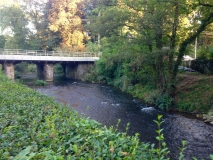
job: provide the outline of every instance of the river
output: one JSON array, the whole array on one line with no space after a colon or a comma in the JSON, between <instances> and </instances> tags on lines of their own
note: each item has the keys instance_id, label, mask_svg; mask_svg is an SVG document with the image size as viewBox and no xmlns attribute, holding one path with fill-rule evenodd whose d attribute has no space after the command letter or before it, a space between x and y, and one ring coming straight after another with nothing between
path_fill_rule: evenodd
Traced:
<instances>
[{"instance_id":1,"label":"river","mask_svg":"<svg viewBox=\"0 0 213 160\"><path fill-rule=\"evenodd\" d=\"M185 159L190 160L193 156L199 159L210 159L209 156L213 151L213 127L201 121L190 115L182 115L175 113L168 113L158 110L151 106L148 106L139 100L109 85L88 83L76 80L68 79L58 76L54 78L54 82L50 83L46 86L40 87L35 87L33 84L35 83L36 79L34 75L22 77L23 82L32 88L43 94L55 97L56 101L68 105L73 108L81 114L97 121L103 125L116 127L119 118L121 121L118 127L118 131L125 132L127 128L127 123L130 123L127 132L130 135L134 135L135 133L139 133L140 142L145 142L156 143L156 133L157 125L152 121L157 119L157 115L162 114L164 123L162 125L166 143L170 150L171 159L178 159L179 149L182 140L187 140L187 148L185 152Z\"/></svg>"}]
</instances>

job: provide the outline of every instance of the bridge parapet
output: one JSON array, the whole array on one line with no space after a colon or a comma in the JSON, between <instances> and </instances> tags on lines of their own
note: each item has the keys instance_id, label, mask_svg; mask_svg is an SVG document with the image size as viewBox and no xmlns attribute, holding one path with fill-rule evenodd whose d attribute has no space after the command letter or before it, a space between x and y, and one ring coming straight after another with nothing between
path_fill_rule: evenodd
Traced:
<instances>
[{"instance_id":1,"label":"bridge parapet","mask_svg":"<svg viewBox=\"0 0 213 160\"><path fill-rule=\"evenodd\" d=\"M66 57L100 57L101 55L101 53L89 52L76 52L60 51L54 51L38 50L30 50L14 49L7 49L3 50L0 50L0 54L3 55L16 55L33 56L49 56Z\"/></svg>"}]
</instances>

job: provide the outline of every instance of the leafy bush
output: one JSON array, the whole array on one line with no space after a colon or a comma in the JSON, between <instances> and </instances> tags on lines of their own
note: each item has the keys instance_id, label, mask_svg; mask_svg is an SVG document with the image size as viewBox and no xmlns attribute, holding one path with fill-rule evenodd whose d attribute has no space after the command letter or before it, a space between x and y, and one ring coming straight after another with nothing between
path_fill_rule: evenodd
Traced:
<instances>
[{"instance_id":1,"label":"leafy bush","mask_svg":"<svg viewBox=\"0 0 213 160\"><path fill-rule=\"evenodd\" d=\"M198 48L197 57L197 59L202 60L209 60L213 59L213 46L202 46Z\"/></svg>"},{"instance_id":2,"label":"leafy bush","mask_svg":"<svg viewBox=\"0 0 213 160\"><path fill-rule=\"evenodd\" d=\"M160 98L161 94L160 90L156 89L152 89L154 90L149 91L146 97L144 98L145 102L146 103L151 104L155 104L155 103L159 96Z\"/></svg>"},{"instance_id":3,"label":"leafy bush","mask_svg":"<svg viewBox=\"0 0 213 160\"><path fill-rule=\"evenodd\" d=\"M14 69L15 71L15 78L21 78L22 74L33 73L34 73L36 72L36 68L35 64L30 64L26 62L24 62L16 64Z\"/></svg>"},{"instance_id":4,"label":"leafy bush","mask_svg":"<svg viewBox=\"0 0 213 160\"><path fill-rule=\"evenodd\" d=\"M197 71L198 72L205 74L213 74L213 60L194 60L193 62L192 60L191 67L191 68Z\"/></svg>"},{"instance_id":5,"label":"leafy bush","mask_svg":"<svg viewBox=\"0 0 213 160\"><path fill-rule=\"evenodd\" d=\"M169 110L169 107L172 106L173 98L170 97L168 93L164 93L164 94L158 97L155 103L157 107L158 106L160 109L165 110Z\"/></svg>"},{"instance_id":6,"label":"leafy bush","mask_svg":"<svg viewBox=\"0 0 213 160\"><path fill-rule=\"evenodd\" d=\"M27 69L28 73L36 73L36 65L34 64L28 64L28 68Z\"/></svg>"},{"instance_id":7,"label":"leafy bush","mask_svg":"<svg viewBox=\"0 0 213 160\"><path fill-rule=\"evenodd\" d=\"M198 48L197 55L197 59L208 59L208 54L209 56L208 49L207 48L202 46L203 47Z\"/></svg>"},{"instance_id":8,"label":"leafy bush","mask_svg":"<svg viewBox=\"0 0 213 160\"><path fill-rule=\"evenodd\" d=\"M47 82L43 80L37 80L35 84L37 86L43 86L47 85Z\"/></svg>"},{"instance_id":9,"label":"leafy bush","mask_svg":"<svg viewBox=\"0 0 213 160\"><path fill-rule=\"evenodd\" d=\"M64 71L62 65L59 63L58 63L54 65L54 74L64 74Z\"/></svg>"},{"instance_id":10,"label":"leafy bush","mask_svg":"<svg viewBox=\"0 0 213 160\"><path fill-rule=\"evenodd\" d=\"M14 72L15 78L21 78L22 75L21 72L20 72L16 70Z\"/></svg>"}]
</instances>

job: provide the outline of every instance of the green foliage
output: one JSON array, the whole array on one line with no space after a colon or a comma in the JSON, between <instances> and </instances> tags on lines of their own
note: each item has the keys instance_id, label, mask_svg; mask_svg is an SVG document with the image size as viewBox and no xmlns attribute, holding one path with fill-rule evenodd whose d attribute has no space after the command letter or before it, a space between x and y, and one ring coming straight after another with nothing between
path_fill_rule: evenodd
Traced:
<instances>
[{"instance_id":1,"label":"green foliage","mask_svg":"<svg viewBox=\"0 0 213 160\"><path fill-rule=\"evenodd\" d=\"M54 74L64 74L64 71L62 65L59 63L58 63L54 65Z\"/></svg>"},{"instance_id":2,"label":"green foliage","mask_svg":"<svg viewBox=\"0 0 213 160\"><path fill-rule=\"evenodd\" d=\"M0 35L0 49L3 49L5 45L6 41L5 37L2 35Z\"/></svg>"},{"instance_id":3,"label":"green foliage","mask_svg":"<svg viewBox=\"0 0 213 160\"><path fill-rule=\"evenodd\" d=\"M36 72L36 68L35 64L31 64L26 62L24 62L16 64L14 70L15 68L15 77L18 78L22 78L20 77L24 74L31 73L35 73Z\"/></svg>"},{"instance_id":4,"label":"green foliage","mask_svg":"<svg viewBox=\"0 0 213 160\"><path fill-rule=\"evenodd\" d=\"M86 51L91 52L97 52L95 53L99 52L99 48L97 43L94 43L90 41L86 44Z\"/></svg>"},{"instance_id":5,"label":"green foliage","mask_svg":"<svg viewBox=\"0 0 213 160\"><path fill-rule=\"evenodd\" d=\"M22 74L21 72L15 70L14 73L15 78L17 79L21 78Z\"/></svg>"},{"instance_id":6,"label":"green foliage","mask_svg":"<svg viewBox=\"0 0 213 160\"><path fill-rule=\"evenodd\" d=\"M155 120L153 121L157 124L158 128L156 132L157 132L157 136L156 138L158 141L158 148L155 149L156 154L157 152L158 158L159 159L168 159L166 160L170 159L168 157L169 151L164 140L165 139L163 133L163 129L161 129L161 124L164 122L160 119L162 119L162 115L158 115L157 120Z\"/></svg>"},{"instance_id":7,"label":"green foliage","mask_svg":"<svg viewBox=\"0 0 213 160\"><path fill-rule=\"evenodd\" d=\"M202 60L209 60L213 59L213 46L202 46L198 48L197 55L197 59Z\"/></svg>"},{"instance_id":8,"label":"green foliage","mask_svg":"<svg viewBox=\"0 0 213 160\"><path fill-rule=\"evenodd\" d=\"M19 63L15 65L15 70L22 73L27 73L28 63L24 62L20 63Z\"/></svg>"},{"instance_id":9,"label":"green foliage","mask_svg":"<svg viewBox=\"0 0 213 160\"><path fill-rule=\"evenodd\" d=\"M26 38L29 32L29 31L28 27L27 29L28 21L24 12L20 6L16 5L10 5L12 6L7 6L0 9L0 23L1 29L2 31L6 30L6 32L8 28L10 28L12 33L12 36L9 36L5 39L7 40L4 47L6 49L23 49L27 48ZM8 33L8 35L11 35L11 33Z\"/></svg>"},{"instance_id":10,"label":"green foliage","mask_svg":"<svg viewBox=\"0 0 213 160\"><path fill-rule=\"evenodd\" d=\"M105 4L103 0L98 1L94 1L89 7L90 22L87 26L91 32L92 38L95 41L98 34L101 38L101 49L103 56L100 61L96 64L97 67L89 77L93 79L93 81L97 78L98 81L105 82L113 85L125 91L136 93L136 96L143 97L144 93L143 91L139 91L135 85L140 86L152 86L152 89L159 90L162 95L150 90L148 92L153 95L147 97L148 102L155 103L161 108L165 110L169 110L172 103L172 97L174 97L175 93L176 84L174 83L179 72L178 68L181 64L184 54L190 54L192 51L192 44L195 40L207 26L213 22L212 16L213 14L212 10L208 10L208 7L201 5L195 1L191 0L175 1L175 4L168 1L151 0L147 1L135 0L107 1ZM212 58L212 50L210 46L208 58ZM158 100L155 102L155 98Z\"/></svg>"},{"instance_id":11,"label":"green foliage","mask_svg":"<svg viewBox=\"0 0 213 160\"><path fill-rule=\"evenodd\" d=\"M210 158L212 160L213 160L213 155L211 153Z\"/></svg>"},{"instance_id":12,"label":"green foliage","mask_svg":"<svg viewBox=\"0 0 213 160\"><path fill-rule=\"evenodd\" d=\"M160 109L165 110L169 110L170 106L172 106L173 98L170 97L168 93L164 93L164 94L158 97L157 98L156 103L155 101L155 105L159 107Z\"/></svg>"},{"instance_id":13,"label":"green foliage","mask_svg":"<svg viewBox=\"0 0 213 160\"><path fill-rule=\"evenodd\" d=\"M151 104L155 104L155 103L159 96L160 98L161 94L160 90L156 89L150 89L147 93L147 95L144 99L145 103Z\"/></svg>"},{"instance_id":14,"label":"green foliage","mask_svg":"<svg viewBox=\"0 0 213 160\"><path fill-rule=\"evenodd\" d=\"M43 86L47 85L47 82L42 80L37 80L35 84L37 86Z\"/></svg>"},{"instance_id":15,"label":"green foliage","mask_svg":"<svg viewBox=\"0 0 213 160\"><path fill-rule=\"evenodd\" d=\"M181 111L188 112L205 113L212 109L213 103L212 98L213 100L213 90L212 79L208 79L208 78L206 79L201 79L197 82L192 85L188 86L185 87L184 90L178 92L178 100L176 103L176 107Z\"/></svg>"},{"instance_id":16,"label":"green foliage","mask_svg":"<svg viewBox=\"0 0 213 160\"><path fill-rule=\"evenodd\" d=\"M182 142L182 147L178 149L180 149L179 158L179 160L184 160L185 159L184 156L184 152L186 149L187 142L188 141L184 140Z\"/></svg>"},{"instance_id":17,"label":"green foliage","mask_svg":"<svg viewBox=\"0 0 213 160\"><path fill-rule=\"evenodd\" d=\"M191 66L192 68L198 72L203 73L201 74L206 74L211 75L213 72L213 59L209 60L203 59L201 60L196 60L192 61Z\"/></svg>"},{"instance_id":18,"label":"green foliage","mask_svg":"<svg viewBox=\"0 0 213 160\"><path fill-rule=\"evenodd\" d=\"M34 64L28 64L27 69L27 73L36 73L36 65Z\"/></svg>"}]
</instances>

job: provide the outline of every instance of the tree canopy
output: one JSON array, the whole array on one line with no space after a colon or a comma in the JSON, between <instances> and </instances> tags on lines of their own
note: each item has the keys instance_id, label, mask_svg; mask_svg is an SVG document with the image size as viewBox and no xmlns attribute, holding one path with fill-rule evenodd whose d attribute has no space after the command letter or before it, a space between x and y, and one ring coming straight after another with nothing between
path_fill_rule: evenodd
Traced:
<instances>
[{"instance_id":1,"label":"tree canopy","mask_svg":"<svg viewBox=\"0 0 213 160\"><path fill-rule=\"evenodd\" d=\"M66 1L62 0L49 0L48 4L49 2L50 9L48 14L48 18L50 22L49 25L49 29L54 32L58 32L62 40L61 44L60 44L62 48L65 48L69 50L83 51L85 48L84 43L85 37L86 39L83 29L82 22L81 18L83 15L81 8L82 2L81 0L70 0Z\"/></svg>"},{"instance_id":2,"label":"tree canopy","mask_svg":"<svg viewBox=\"0 0 213 160\"><path fill-rule=\"evenodd\" d=\"M21 48L26 48L26 38L29 32L28 27L27 29L28 21L24 12L19 5L14 5L10 6L6 6L0 9L0 24L2 32L4 32L4 31L9 35L5 44L5 47L8 48L12 49Z\"/></svg>"}]
</instances>

